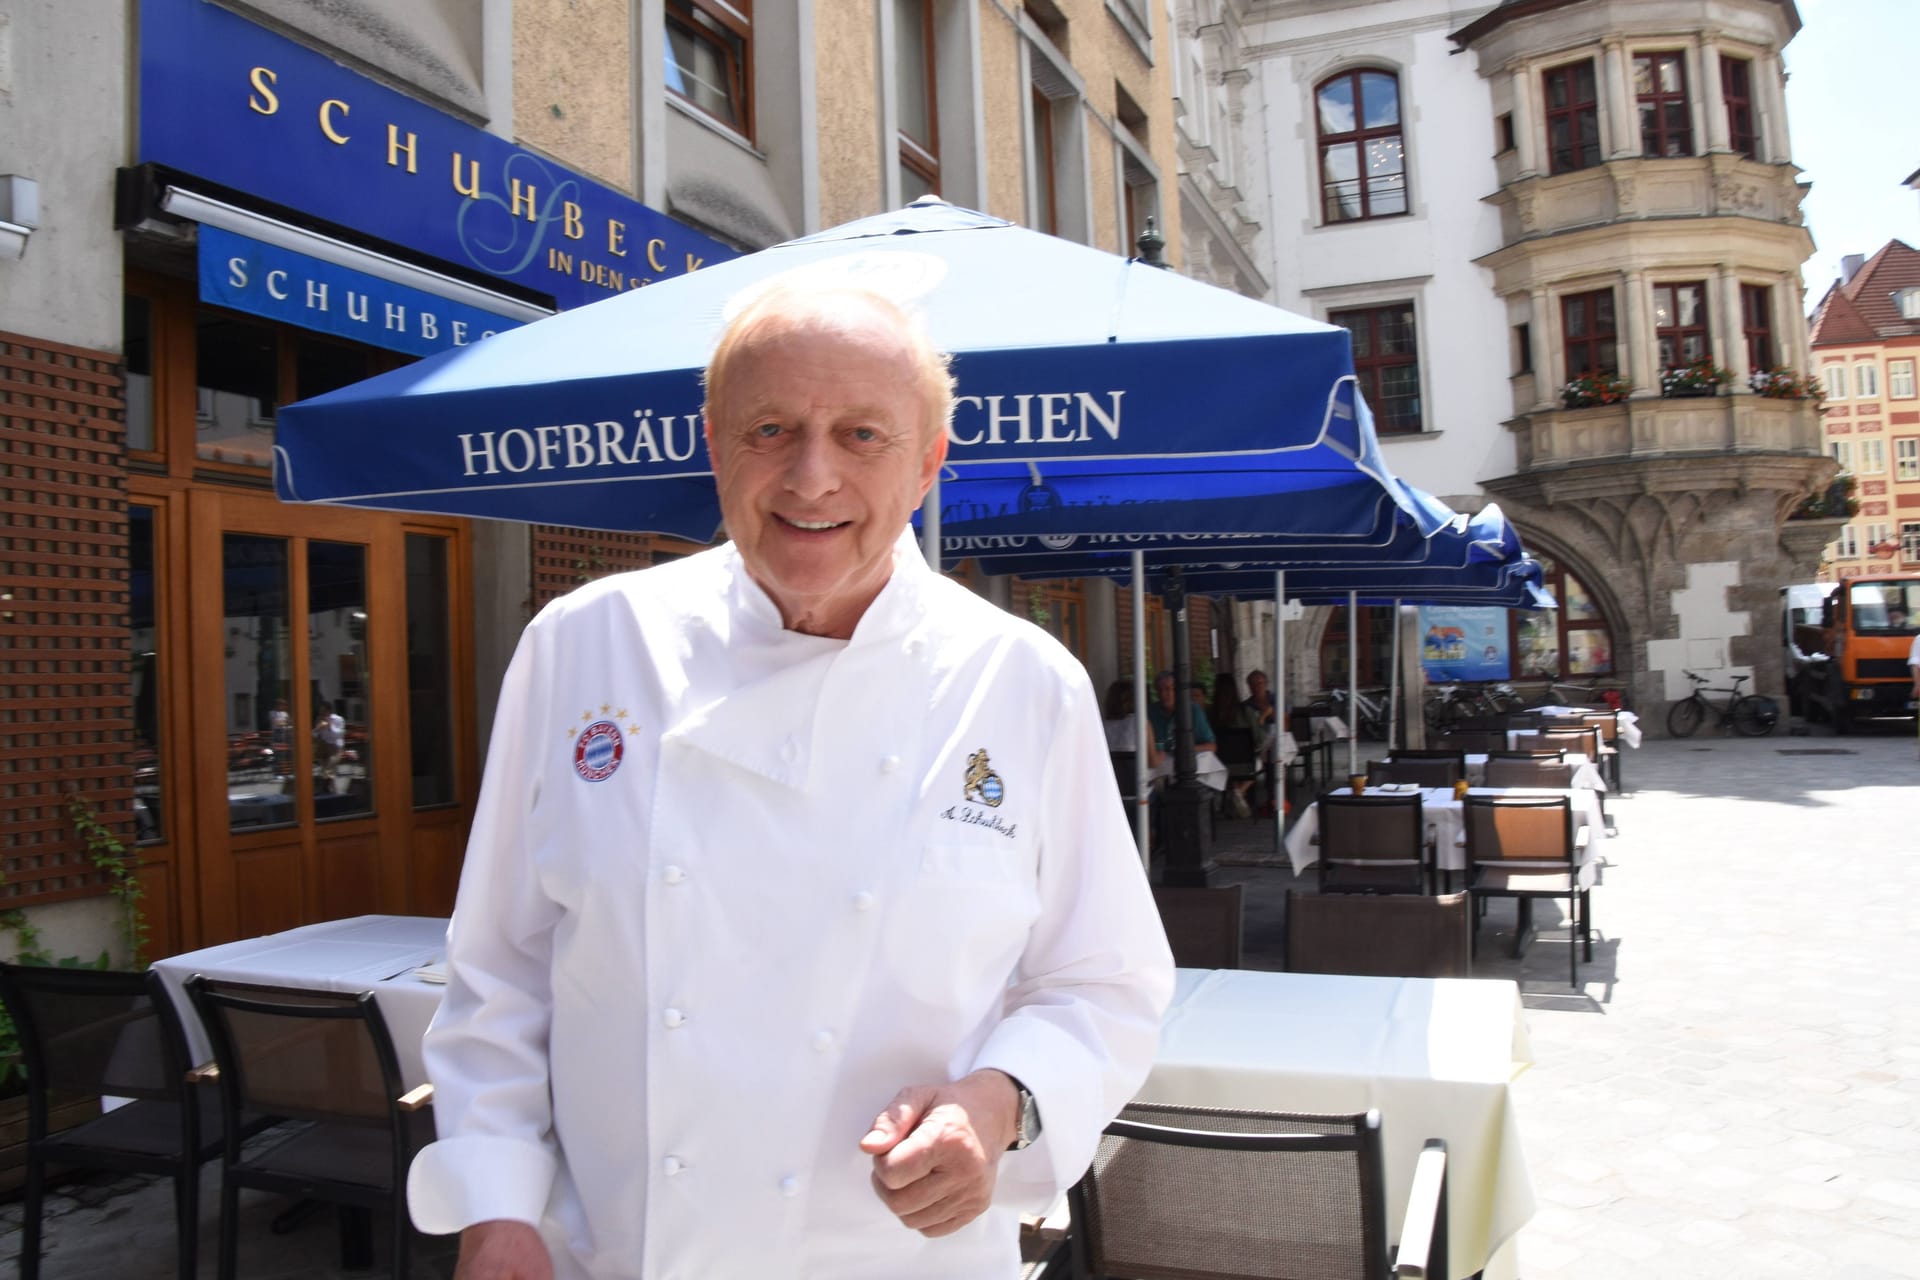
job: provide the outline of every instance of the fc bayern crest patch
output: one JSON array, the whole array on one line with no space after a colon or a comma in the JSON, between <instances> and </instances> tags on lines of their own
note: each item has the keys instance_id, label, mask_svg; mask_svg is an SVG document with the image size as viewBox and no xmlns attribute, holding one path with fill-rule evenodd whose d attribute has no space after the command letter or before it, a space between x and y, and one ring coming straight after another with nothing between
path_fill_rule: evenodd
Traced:
<instances>
[{"instance_id":1,"label":"fc bayern crest patch","mask_svg":"<svg viewBox=\"0 0 1920 1280\"><path fill-rule=\"evenodd\" d=\"M624 743L619 726L611 721L601 720L590 724L580 732L574 743L573 762L575 770L582 779L589 782L600 782L611 776L619 766L624 756Z\"/></svg>"}]
</instances>

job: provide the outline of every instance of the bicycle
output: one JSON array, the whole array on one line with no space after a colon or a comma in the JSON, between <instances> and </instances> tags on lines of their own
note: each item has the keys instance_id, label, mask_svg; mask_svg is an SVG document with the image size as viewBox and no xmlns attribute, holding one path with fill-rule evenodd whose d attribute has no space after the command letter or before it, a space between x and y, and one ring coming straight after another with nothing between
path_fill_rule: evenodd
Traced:
<instances>
[{"instance_id":1,"label":"bicycle","mask_svg":"<svg viewBox=\"0 0 1920 1280\"><path fill-rule=\"evenodd\" d=\"M1524 702L1510 685L1503 683L1470 687L1456 684L1433 686L1423 711L1429 729L1437 732L1470 720L1497 718L1524 708Z\"/></svg>"},{"instance_id":2,"label":"bicycle","mask_svg":"<svg viewBox=\"0 0 1920 1280\"><path fill-rule=\"evenodd\" d=\"M1386 690L1360 690L1354 705L1357 709L1359 737L1385 741L1387 720ZM1335 688L1325 692L1320 700L1332 706L1338 714L1350 724L1355 724L1348 706L1348 691L1344 688Z\"/></svg>"},{"instance_id":3,"label":"bicycle","mask_svg":"<svg viewBox=\"0 0 1920 1280\"><path fill-rule=\"evenodd\" d=\"M1759 737L1771 733L1779 719L1778 704L1768 696L1741 692L1740 685L1752 677L1745 675L1733 676L1731 688L1709 688L1707 679L1689 671L1682 671L1695 686L1687 698L1678 701L1668 710L1667 725L1669 733L1676 738L1691 737L1700 727L1710 710L1717 718L1716 727L1724 730L1729 728L1743 736ZM1724 706L1710 702L1704 695L1709 693L1729 694L1728 700Z\"/></svg>"}]
</instances>

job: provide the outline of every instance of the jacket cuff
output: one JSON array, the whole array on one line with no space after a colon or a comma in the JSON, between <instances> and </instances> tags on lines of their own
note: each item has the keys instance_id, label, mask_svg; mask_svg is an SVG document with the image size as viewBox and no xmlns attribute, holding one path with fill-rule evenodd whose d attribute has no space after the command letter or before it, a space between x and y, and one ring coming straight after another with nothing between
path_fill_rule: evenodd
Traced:
<instances>
[{"instance_id":1,"label":"jacket cuff","mask_svg":"<svg viewBox=\"0 0 1920 1280\"><path fill-rule=\"evenodd\" d=\"M1001 1160L994 1201L1027 1213L1044 1213L1090 1164L1105 1123L1100 1105L1103 1092L1098 1067L1088 1079L1088 1055L1083 1043L1042 1020L1015 1016L1002 1021L992 1032L970 1069L995 1068L1019 1081L1035 1098L1041 1125L1040 1137L1025 1150L1005 1153Z\"/></svg>"},{"instance_id":2,"label":"jacket cuff","mask_svg":"<svg viewBox=\"0 0 1920 1280\"><path fill-rule=\"evenodd\" d=\"M444 1139L428 1145L417 1154L409 1170L407 1196L415 1227L426 1234L452 1234L477 1223L495 1220L520 1221L537 1227L542 1220L557 1169L556 1157L545 1145L517 1138L473 1135Z\"/></svg>"}]
</instances>

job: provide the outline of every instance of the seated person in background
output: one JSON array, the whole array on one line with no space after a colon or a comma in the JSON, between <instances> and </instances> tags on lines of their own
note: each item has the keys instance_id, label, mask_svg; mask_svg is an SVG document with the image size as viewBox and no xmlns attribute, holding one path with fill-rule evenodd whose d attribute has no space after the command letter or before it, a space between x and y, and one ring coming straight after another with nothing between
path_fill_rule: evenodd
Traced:
<instances>
[{"instance_id":1,"label":"seated person in background","mask_svg":"<svg viewBox=\"0 0 1920 1280\"><path fill-rule=\"evenodd\" d=\"M1133 751L1138 749L1139 736L1135 711L1134 684L1132 679L1123 677L1110 683L1103 702L1103 721L1110 751ZM1158 768L1163 756L1152 736L1148 736L1147 747L1149 769Z\"/></svg>"},{"instance_id":2,"label":"seated person in background","mask_svg":"<svg viewBox=\"0 0 1920 1280\"><path fill-rule=\"evenodd\" d=\"M1156 679L1156 701L1148 710L1156 747L1170 753L1174 747L1177 682L1174 673L1162 671ZM1216 748L1214 732L1202 707L1189 699L1185 713L1191 717L1195 751L1213 752Z\"/></svg>"}]
</instances>

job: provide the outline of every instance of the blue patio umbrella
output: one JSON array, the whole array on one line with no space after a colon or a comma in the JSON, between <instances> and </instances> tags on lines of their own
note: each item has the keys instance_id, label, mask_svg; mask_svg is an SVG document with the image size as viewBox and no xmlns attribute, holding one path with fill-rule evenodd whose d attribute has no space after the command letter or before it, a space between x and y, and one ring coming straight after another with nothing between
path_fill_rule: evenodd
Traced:
<instances>
[{"instance_id":1,"label":"blue patio umbrella","mask_svg":"<svg viewBox=\"0 0 1920 1280\"><path fill-rule=\"evenodd\" d=\"M1378 534L1384 496L1395 513L1429 529L1437 523L1386 470L1353 383L1347 332L1162 270L931 200L865 219L524 326L281 410L275 453L275 485L282 499L712 537L720 521L700 424L700 374L727 319L748 295L775 279L870 285L923 313L934 344L953 354L960 395L934 516L992 533L1234 532L1284 494L1277 534Z\"/></svg>"}]
</instances>

